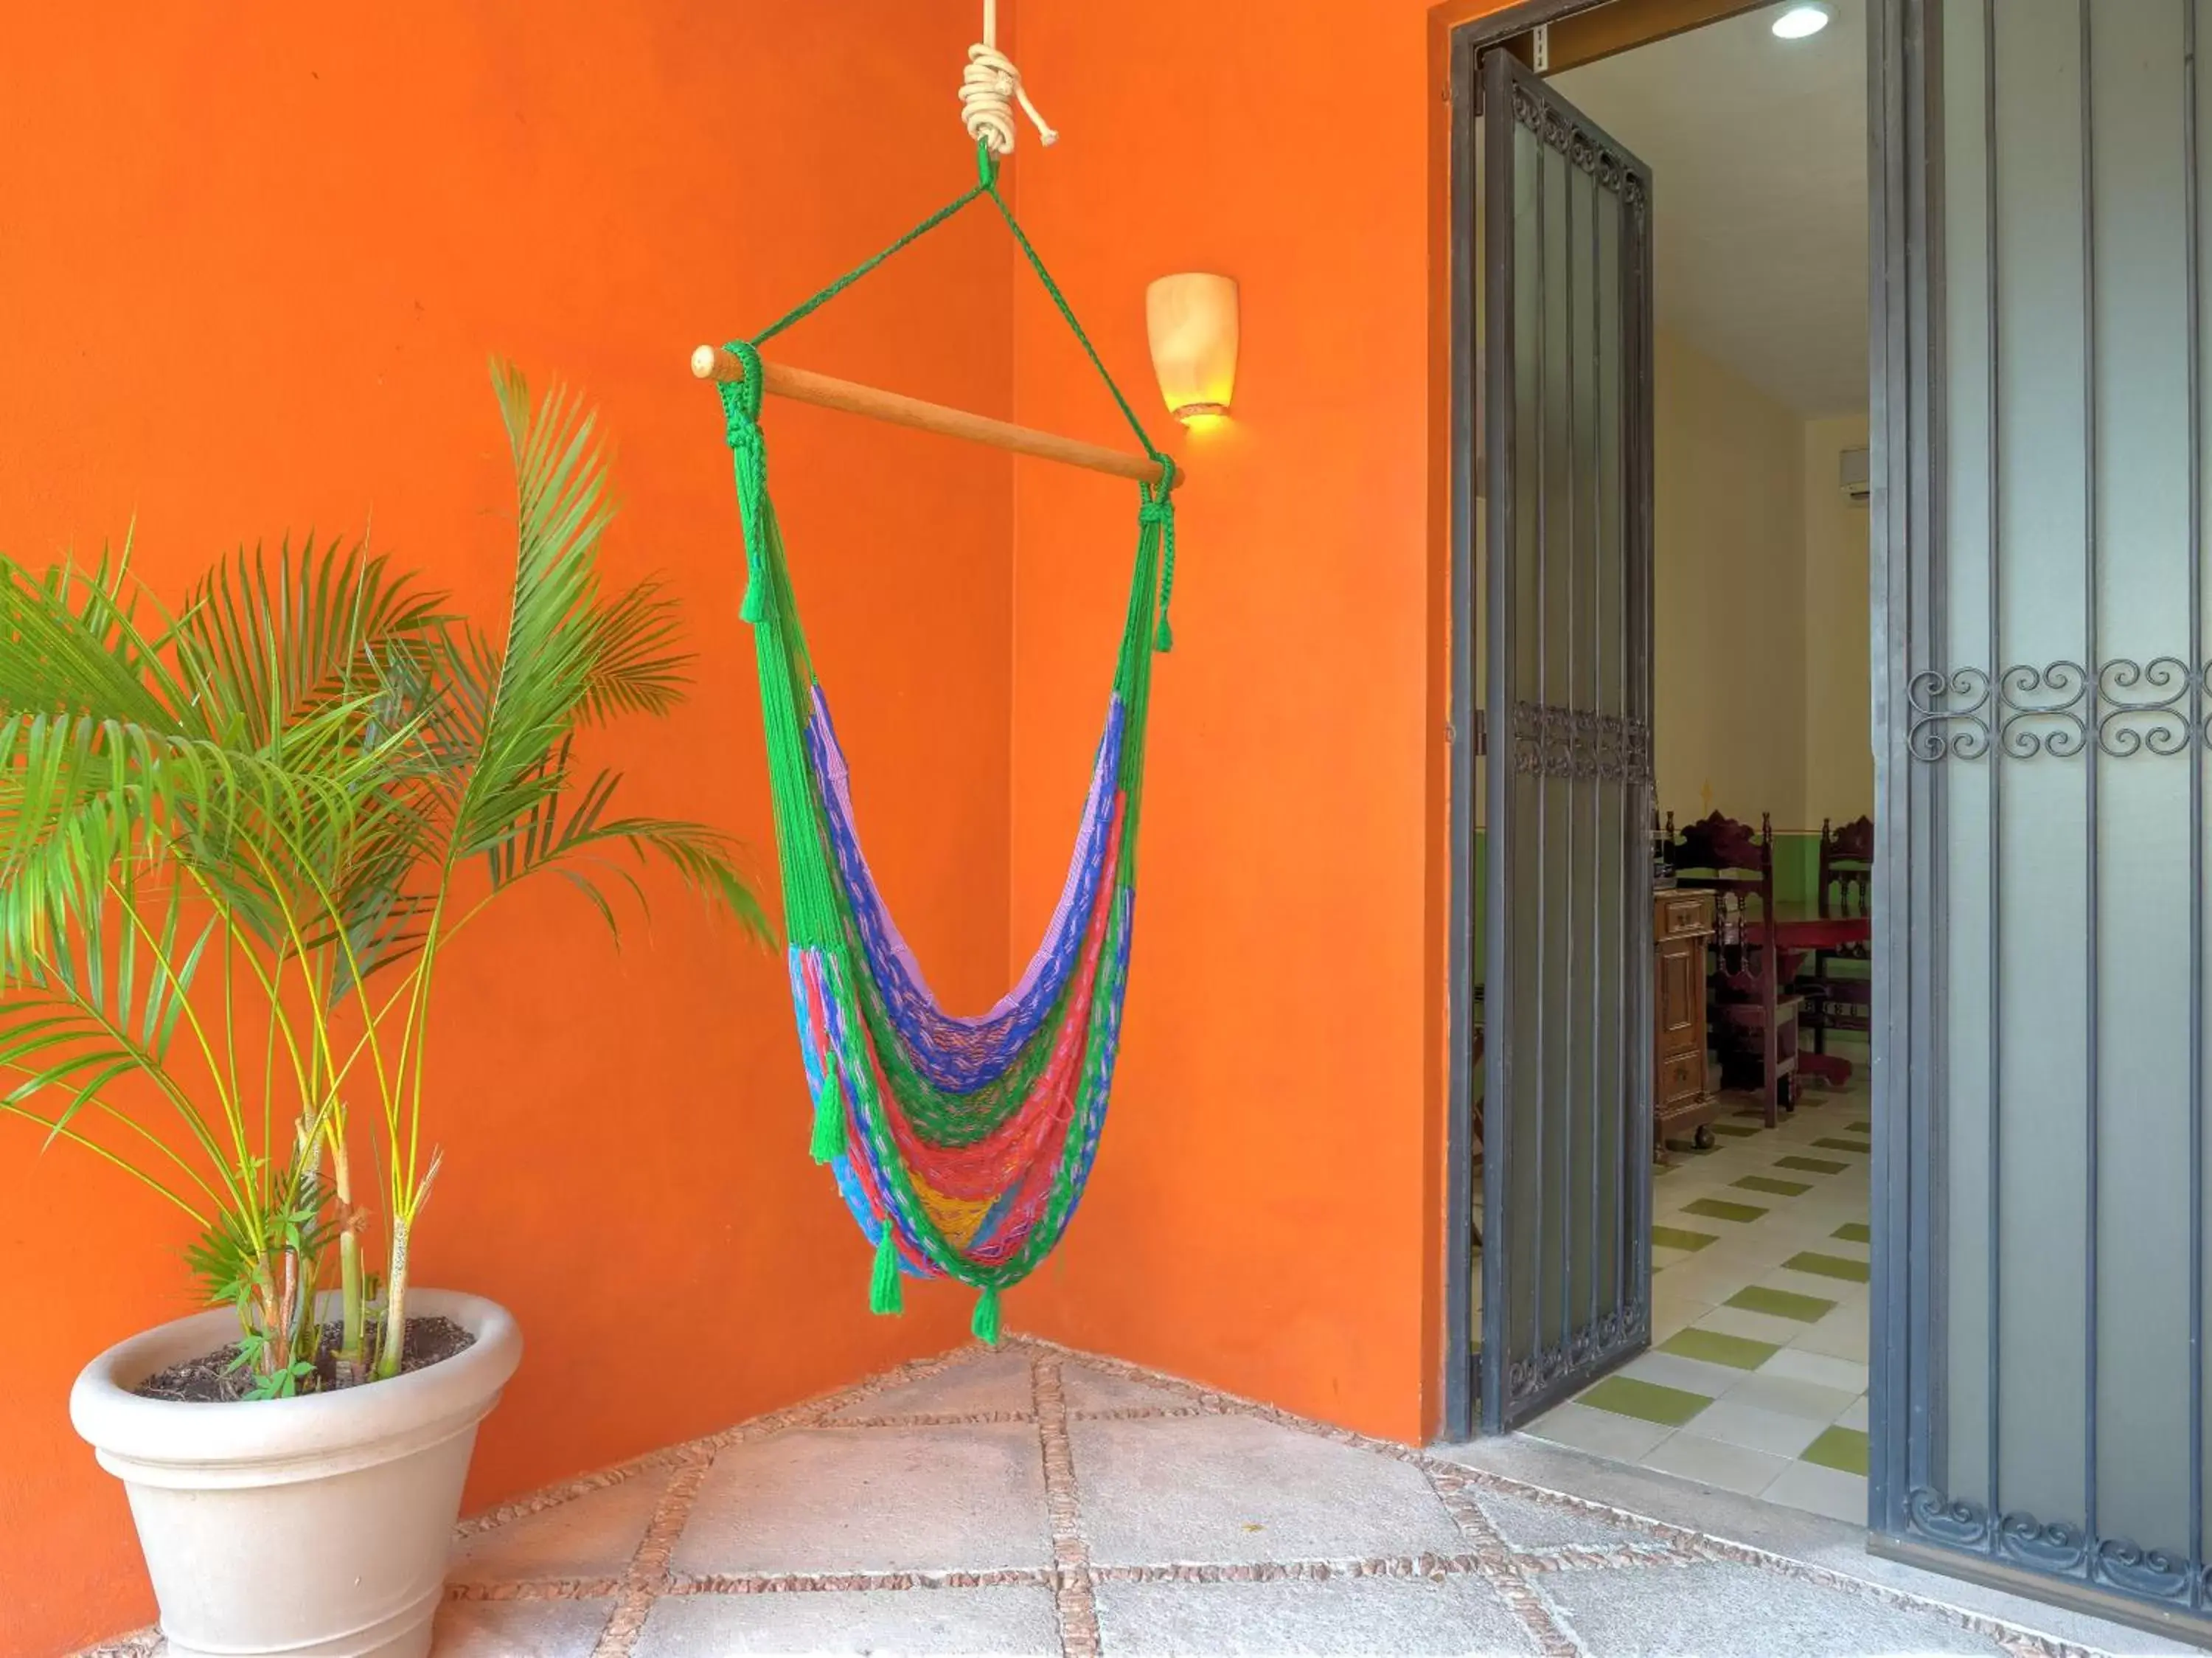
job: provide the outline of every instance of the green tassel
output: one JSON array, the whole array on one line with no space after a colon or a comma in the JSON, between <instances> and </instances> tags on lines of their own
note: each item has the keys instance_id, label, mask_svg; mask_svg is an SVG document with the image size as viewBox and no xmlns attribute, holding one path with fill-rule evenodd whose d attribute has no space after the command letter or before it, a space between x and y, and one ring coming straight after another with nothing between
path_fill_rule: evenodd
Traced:
<instances>
[{"instance_id":1,"label":"green tassel","mask_svg":"<svg viewBox=\"0 0 2212 1658\"><path fill-rule=\"evenodd\" d=\"M887 1216L880 1232L876 1251L871 1283L869 1302L871 1313L881 1315L902 1314L903 1310L902 1272L896 1242L895 1228Z\"/></svg>"},{"instance_id":2,"label":"green tassel","mask_svg":"<svg viewBox=\"0 0 2212 1658\"><path fill-rule=\"evenodd\" d=\"M978 1297L971 1320L971 1331L978 1340L994 1347L1000 1343L1001 1326L1000 1290L994 1283L983 1286Z\"/></svg>"},{"instance_id":3,"label":"green tassel","mask_svg":"<svg viewBox=\"0 0 2212 1658\"><path fill-rule=\"evenodd\" d=\"M748 579L741 605L740 614L742 619L749 624L757 625L764 619L765 608L760 595L763 585L757 570L749 570Z\"/></svg>"},{"instance_id":4,"label":"green tassel","mask_svg":"<svg viewBox=\"0 0 2212 1658\"><path fill-rule=\"evenodd\" d=\"M846 1128L844 1113L836 1089L826 1088L816 1104L810 1149L812 1161L817 1164L830 1163L846 1151Z\"/></svg>"},{"instance_id":5,"label":"green tassel","mask_svg":"<svg viewBox=\"0 0 2212 1658\"><path fill-rule=\"evenodd\" d=\"M1174 637L1167 612L1163 608L1156 631L1155 642L1156 650L1163 655L1172 651L1174 642Z\"/></svg>"}]
</instances>

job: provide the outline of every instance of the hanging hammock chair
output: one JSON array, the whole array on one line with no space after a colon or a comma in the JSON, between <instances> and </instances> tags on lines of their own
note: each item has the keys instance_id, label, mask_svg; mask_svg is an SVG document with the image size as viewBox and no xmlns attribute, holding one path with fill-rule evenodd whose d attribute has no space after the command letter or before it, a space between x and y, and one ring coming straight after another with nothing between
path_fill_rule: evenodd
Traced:
<instances>
[{"instance_id":1,"label":"hanging hammock chair","mask_svg":"<svg viewBox=\"0 0 2212 1658\"><path fill-rule=\"evenodd\" d=\"M978 1289L972 1328L986 1342L999 1339L1000 1291L1027 1277L1062 1236L1082 1196L1101 1136L1115 1064L1129 955L1152 654L1170 649L1176 467L1150 441L999 191L996 157L1011 145L1012 124L985 113L969 120L979 144L976 186L754 337L695 355L694 371L718 381L733 460L748 567L743 616L753 625L775 813L793 998L813 1111L811 1156L833 1168L839 1189L875 1252L869 1304L878 1314L902 1311L902 1276L951 1277ZM934 997L878 890L862 845L848 766L803 634L769 482L760 414L763 388L1093 466L1139 479L1137 544L1124 627L1086 799L1064 885L1049 926L1018 984L982 1016L949 1014ZM1141 460L762 363L758 349L905 247L980 199L994 205L1144 448ZM989 47L996 86L1000 116L1019 81Z\"/></svg>"}]
</instances>

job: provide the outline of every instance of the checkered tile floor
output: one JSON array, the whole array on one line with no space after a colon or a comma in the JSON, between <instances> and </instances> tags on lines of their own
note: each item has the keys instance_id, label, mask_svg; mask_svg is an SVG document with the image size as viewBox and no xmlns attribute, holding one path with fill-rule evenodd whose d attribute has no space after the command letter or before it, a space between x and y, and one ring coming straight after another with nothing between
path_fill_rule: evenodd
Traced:
<instances>
[{"instance_id":1,"label":"checkered tile floor","mask_svg":"<svg viewBox=\"0 0 2212 1658\"><path fill-rule=\"evenodd\" d=\"M1863 1524L1866 1515L1869 1101L1858 1082L1848 1089L1808 1089L1798 1112L1770 1131L1755 1117L1725 1115L1716 1123L1719 1144L1709 1153L1680 1149L1654 1179L1654 1348L1529 1425L1534 1436L1725 1490Z\"/></svg>"}]
</instances>

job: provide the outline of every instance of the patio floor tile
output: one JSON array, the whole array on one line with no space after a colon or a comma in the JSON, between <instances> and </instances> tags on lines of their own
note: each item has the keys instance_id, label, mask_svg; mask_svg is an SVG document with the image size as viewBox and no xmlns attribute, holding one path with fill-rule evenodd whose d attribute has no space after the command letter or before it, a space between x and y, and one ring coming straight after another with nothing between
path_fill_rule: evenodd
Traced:
<instances>
[{"instance_id":1,"label":"patio floor tile","mask_svg":"<svg viewBox=\"0 0 2212 1658\"><path fill-rule=\"evenodd\" d=\"M984 1423L963 1426L791 1432L722 1449L701 1489L672 1563L678 1570L698 1574L908 1572L1043 1566L1051 1560L1049 1534L1042 1521L1043 1484L1036 1429L1029 1424Z\"/></svg>"},{"instance_id":2,"label":"patio floor tile","mask_svg":"<svg viewBox=\"0 0 2212 1658\"><path fill-rule=\"evenodd\" d=\"M450 1576L463 1582L507 1582L618 1576L628 1568L668 1480L665 1470L641 1474L498 1528L466 1536L453 1551Z\"/></svg>"},{"instance_id":3,"label":"patio floor tile","mask_svg":"<svg viewBox=\"0 0 2212 1658\"><path fill-rule=\"evenodd\" d=\"M1083 1517L1094 1565L1107 1566L1162 1558L1214 1564L1304 1557L1347 1558L1420 1549L1456 1551L1463 1541L1417 1468L1255 1417L1204 1417L1073 1421L1068 1429L1072 1454L1084 1485Z\"/></svg>"},{"instance_id":4,"label":"patio floor tile","mask_svg":"<svg viewBox=\"0 0 2212 1658\"><path fill-rule=\"evenodd\" d=\"M450 1600L439 1610L434 1637L434 1658L591 1658L617 1603L610 1598L538 1600L512 1600L495 1601Z\"/></svg>"},{"instance_id":5,"label":"patio floor tile","mask_svg":"<svg viewBox=\"0 0 2212 1658\"><path fill-rule=\"evenodd\" d=\"M1372 1577L1332 1582L1104 1583L1096 1591L1103 1649L1115 1658L1172 1658L1199 1653L1224 1658L1273 1658L1285 1654L1314 1655L1317 1658L1453 1658L1534 1653L1538 1649L1514 1612L1486 1582L1470 1576L1455 1576L1434 1582Z\"/></svg>"},{"instance_id":6,"label":"patio floor tile","mask_svg":"<svg viewBox=\"0 0 2212 1658\"><path fill-rule=\"evenodd\" d=\"M663 1597L654 1605L634 1649L635 1658L739 1658L739 1655L808 1655L808 1658L863 1658L864 1655L897 1654L902 1658L1024 1658L1054 1650L1057 1644L1056 1616L1051 1592L1042 1586L1000 1586L908 1592L886 1589Z\"/></svg>"},{"instance_id":7,"label":"patio floor tile","mask_svg":"<svg viewBox=\"0 0 2212 1658\"><path fill-rule=\"evenodd\" d=\"M1854 1606L1843 1591L1729 1564L1683 1567L1675 1576L1676 1592L1656 1604L1633 1594L1612 1573L1560 1574L1547 1581L1546 1590L1589 1649L1610 1653L1695 1654L1700 1658L1770 1658L1783 1653L1796 1658L1863 1658L1869 1654L2002 1654L1996 1641L1917 1612Z\"/></svg>"},{"instance_id":8,"label":"patio floor tile","mask_svg":"<svg viewBox=\"0 0 2212 1658\"><path fill-rule=\"evenodd\" d=\"M1025 1414L1032 1408L1030 1363L1018 1354L992 1353L974 1364L951 1368L909 1383L861 1396L831 1416L830 1420L860 1420L985 1413Z\"/></svg>"}]
</instances>

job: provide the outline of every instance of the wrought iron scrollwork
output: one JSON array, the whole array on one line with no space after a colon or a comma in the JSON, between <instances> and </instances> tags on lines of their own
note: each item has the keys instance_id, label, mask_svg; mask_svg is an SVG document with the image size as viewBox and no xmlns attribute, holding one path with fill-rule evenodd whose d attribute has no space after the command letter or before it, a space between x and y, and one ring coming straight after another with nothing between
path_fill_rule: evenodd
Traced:
<instances>
[{"instance_id":1,"label":"wrought iron scrollwork","mask_svg":"<svg viewBox=\"0 0 2212 1658\"><path fill-rule=\"evenodd\" d=\"M1969 759L1980 757L1989 750L1990 686L1988 676L1976 669L1964 667L1948 676L1928 670L1913 675L1908 684L1908 747L1916 759L1931 762L1954 756Z\"/></svg>"},{"instance_id":2,"label":"wrought iron scrollwork","mask_svg":"<svg viewBox=\"0 0 2212 1658\"><path fill-rule=\"evenodd\" d=\"M2012 664L1992 675L1978 667L1916 673L1907 680L1907 748L1914 759L1925 762L1980 759L1993 752L2010 760L2081 756L2094 741L2100 753L2116 759L2181 754L2196 741L2212 749L2212 705L2207 704L2212 664L2192 666L2175 655L2160 655L2145 661L2113 657L2091 668L2071 660Z\"/></svg>"},{"instance_id":3,"label":"wrought iron scrollwork","mask_svg":"<svg viewBox=\"0 0 2212 1658\"><path fill-rule=\"evenodd\" d=\"M2067 1521L2046 1521L2023 1511L2011 1511L1994 1519L1984 1506L1923 1486L1908 1491L1905 1507L1908 1528L1936 1544L1985 1555L2045 1575L2073 1578L2110 1586L2137 1596L2185 1606L2190 1604L2194 1571L2189 1560L2162 1550L2144 1548L2124 1538L2091 1537L2081 1527Z\"/></svg>"},{"instance_id":4,"label":"wrought iron scrollwork","mask_svg":"<svg viewBox=\"0 0 2212 1658\"><path fill-rule=\"evenodd\" d=\"M2088 718L2082 710L2088 699L2090 677L2081 665L2062 659L2039 669L2031 664L2018 664L2003 670L1997 680L2001 746L2005 755L2024 759L2046 753L2057 758L2079 754L2088 739Z\"/></svg>"},{"instance_id":5,"label":"wrought iron scrollwork","mask_svg":"<svg viewBox=\"0 0 2212 1658\"><path fill-rule=\"evenodd\" d=\"M1511 710L1511 750L1515 771L1523 775L1582 780L1607 780L1633 783L1649 782L1651 773L1651 742L1649 725L1620 716L1536 703L1519 702Z\"/></svg>"},{"instance_id":6,"label":"wrought iron scrollwork","mask_svg":"<svg viewBox=\"0 0 2212 1658\"><path fill-rule=\"evenodd\" d=\"M1600 134L1576 122L1565 110L1540 95L1534 88L1516 81L1511 91L1514 119L1581 170L1590 174L1601 189L1618 194L1632 215L1641 222L1647 210L1644 180Z\"/></svg>"},{"instance_id":7,"label":"wrought iron scrollwork","mask_svg":"<svg viewBox=\"0 0 2212 1658\"><path fill-rule=\"evenodd\" d=\"M1644 1344L1649 1338L1649 1305L1639 1300L1609 1309L1595 1321L1571 1331L1563 1342L1511 1361L1507 1367L1507 1391L1510 1400L1516 1403L1598 1364L1632 1346Z\"/></svg>"}]
</instances>

